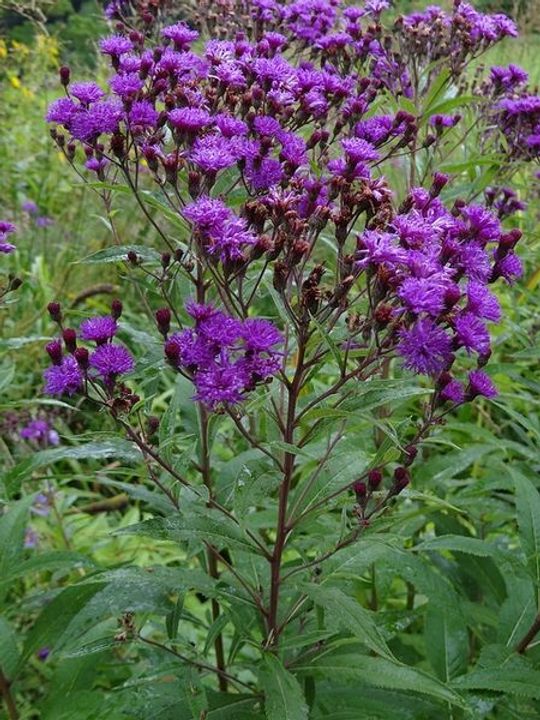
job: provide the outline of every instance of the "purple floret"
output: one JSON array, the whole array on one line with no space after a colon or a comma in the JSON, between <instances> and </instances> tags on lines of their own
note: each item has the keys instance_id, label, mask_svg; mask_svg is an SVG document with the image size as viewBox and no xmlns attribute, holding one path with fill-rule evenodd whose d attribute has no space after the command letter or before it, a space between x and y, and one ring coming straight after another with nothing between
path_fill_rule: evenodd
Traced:
<instances>
[{"instance_id":1,"label":"purple floret","mask_svg":"<svg viewBox=\"0 0 540 720\"><path fill-rule=\"evenodd\" d=\"M45 393L52 395L61 395L63 394L72 395L82 388L83 380L83 375L75 359L71 354L63 357L60 364L51 366L44 372L45 386Z\"/></svg>"},{"instance_id":2,"label":"purple floret","mask_svg":"<svg viewBox=\"0 0 540 720\"><path fill-rule=\"evenodd\" d=\"M397 349L403 360L404 367L419 374L436 375L445 369L452 357L451 350L451 340L447 333L430 319L425 318L418 320L411 328L400 330L400 340Z\"/></svg>"},{"instance_id":3,"label":"purple floret","mask_svg":"<svg viewBox=\"0 0 540 720\"><path fill-rule=\"evenodd\" d=\"M125 347L113 344L105 344L99 346L90 356L90 364L98 373L106 383L111 384L115 380L118 375L128 374L133 370L135 365L133 357Z\"/></svg>"},{"instance_id":4,"label":"purple floret","mask_svg":"<svg viewBox=\"0 0 540 720\"><path fill-rule=\"evenodd\" d=\"M89 341L93 341L100 345L111 339L117 333L117 322L110 316L97 316L83 321L80 326L80 334L82 339Z\"/></svg>"},{"instance_id":5,"label":"purple floret","mask_svg":"<svg viewBox=\"0 0 540 720\"><path fill-rule=\"evenodd\" d=\"M133 43L128 38L117 35L112 35L112 36L102 39L99 44L102 53L115 57L125 54L133 50Z\"/></svg>"},{"instance_id":6,"label":"purple floret","mask_svg":"<svg viewBox=\"0 0 540 720\"><path fill-rule=\"evenodd\" d=\"M483 370L474 370L469 373L469 384L467 389L468 395L472 398L478 396L482 396L488 398L493 398L497 396L498 392L490 377Z\"/></svg>"}]
</instances>

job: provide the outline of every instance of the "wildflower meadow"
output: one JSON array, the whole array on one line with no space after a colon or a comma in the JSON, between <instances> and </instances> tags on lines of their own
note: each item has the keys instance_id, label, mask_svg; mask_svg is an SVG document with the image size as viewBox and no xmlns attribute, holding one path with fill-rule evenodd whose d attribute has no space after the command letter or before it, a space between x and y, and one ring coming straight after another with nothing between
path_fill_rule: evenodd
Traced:
<instances>
[{"instance_id":1,"label":"wildflower meadow","mask_svg":"<svg viewBox=\"0 0 540 720\"><path fill-rule=\"evenodd\" d=\"M395 0L113 0L104 6L87 1L0 5L0 330L0 717L12 720L519 720L540 718L540 266L540 78L535 3L452 0L441 5Z\"/></svg>"}]
</instances>

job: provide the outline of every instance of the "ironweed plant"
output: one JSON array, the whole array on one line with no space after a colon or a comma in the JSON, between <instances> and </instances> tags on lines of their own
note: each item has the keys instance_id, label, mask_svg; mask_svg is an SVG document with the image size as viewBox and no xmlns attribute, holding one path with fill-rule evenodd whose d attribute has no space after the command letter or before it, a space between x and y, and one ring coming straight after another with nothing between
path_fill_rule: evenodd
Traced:
<instances>
[{"instance_id":1,"label":"ironweed plant","mask_svg":"<svg viewBox=\"0 0 540 720\"><path fill-rule=\"evenodd\" d=\"M513 216L526 206L508 183L540 150L540 99L527 89L527 73L512 65L472 76L471 65L494 44L517 33L514 23L502 14L484 14L457 0L449 13L434 7L386 22L389 1L369 0L357 7L332 0L252 0L201 4L185 22L169 23L166 5L114 2L106 9L115 31L99 43L112 68L108 89L73 79L67 66L59 71L64 94L47 109L52 138L80 178L105 199L113 243L90 260L119 263L140 294L141 328L123 328L123 302L113 301L109 315L91 316L71 328L70 315L55 298L47 309L60 334L45 347L52 363L44 373L46 393L79 404L84 400L113 421L126 460L144 462L151 486L131 489L152 515L121 532L174 543L175 552L145 574L133 566L87 576L66 591L91 608L85 621L101 620L93 601L116 571L128 594L115 608L121 628L80 651L89 653L113 645L127 663L131 647L147 648L155 679L130 717L259 718L299 720L309 717L461 717L475 708L474 685L450 683L460 665L431 676L393 642L397 628L379 618L375 577L393 543L392 507L415 497L415 473L453 412L480 398L494 399L498 391L488 373L492 327L505 321L495 288L522 275ZM148 244L133 243L116 232L114 202L130 195L148 228ZM367 709L332 714L337 697L347 697L348 678L365 690ZM372 572L373 592L368 608L358 602L357 580ZM484 161L475 172L464 156L470 141L480 147ZM409 585L414 583L414 558L401 554ZM153 401L163 383L171 389L166 407ZM153 316L154 334L146 333L144 315ZM163 600L147 600L149 582ZM409 692L424 695L409 707ZM327 683L335 675L335 699ZM52 618L55 600L43 613Z\"/></svg>"}]
</instances>

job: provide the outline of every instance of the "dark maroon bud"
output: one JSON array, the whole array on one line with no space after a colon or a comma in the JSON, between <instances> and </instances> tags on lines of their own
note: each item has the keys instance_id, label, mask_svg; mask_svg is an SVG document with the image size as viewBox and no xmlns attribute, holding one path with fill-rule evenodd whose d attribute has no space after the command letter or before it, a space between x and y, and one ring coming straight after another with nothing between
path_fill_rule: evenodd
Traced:
<instances>
[{"instance_id":1,"label":"dark maroon bud","mask_svg":"<svg viewBox=\"0 0 540 720\"><path fill-rule=\"evenodd\" d=\"M75 330L71 328L67 328L63 331L62 335L66 348L68 352L73 353L77 346L76 342L77 336Z\"/></svg>"},{"instance_id":2,"label":"dark maroon bud","mask_svg":"<svg viewBox=\"0 0 540 720\"><path fill-rule=\"evenodd\" d=\"M188 191L191 197L194 199L199 195L200 189L200 185L201 177L199 173L191 170L188 174Z\"/></svg>"},{"instance_id":3,"label":"dark maroon bud","mask_svg":"<svg viewBox=\"0 0 540 720\"><path fill-rule=\"evenodd\" d=\"M84 370L88 369L89 365L89 353L87 349L83 347L77 347L73 353L76 360L80 368Z\"/></svg>"},{"instance_id":4,"label":"dark maroon bud","mask_svg":"<svg viewBox=\"0 0 540 720\"><path fill-rule=\"evenodd\" d=\"M62 319L61 308L60 304L57 302L52 302L47 305L47 309L51 318L55 322L60 323Z\"/></svg>"},{"instance_id":5,"label":"dark maroon bud","mask_svg":"<svg viewBox=\"0 0 540 720\"><path fill-rule=\"evenodd\" d=\"M111 137L110 145L113 152L115 156L121 159L125 156L125 143L124 138L121 134L117 133Z\"/></svg>"},{"instance_id":6,"label":"dark maroon bud","mask_svg":"<svg viewBox=\"0 0 540 720\"><path fill-rule=\"evenodd\" d=\"M161 308L156 311L155 316L158 328L161 334L166 337L170 329L171 311L167 308Z\"/></svg>"},{"instance_id":7,"label":"dark maroon bud","mask_svg":"<svg viewBox=\"0 0 540 720\"><path fill-rule=\"evenodd\" d=\"M360 503L366 498L367 492L367 487L365 483L361 481L358 481L354 483L353 487L356 497L358 503Z\"/></svg>"},{"instance_id":8,"label":"dark maroon bud","mask_svg":"<svg viewBox=\"0 0 540 720\"><path fill-rule=\"evenodd\" d=\"M184 251L179 248L175 250L174 254L174 258L176 262L181 262L184 256Z\"/></svg>"},{"instance_id":9,"label":"dark maroon bud","mask_svg":"<svg viewBox=\"0 0 540 720\"><path fill-rule=\"evenodd\" d=\"M458 216L461 212L461 211L466 205L467 204L465 200L458 198L454 203L454 205L452 209L452 213L454 216Z\"/></svg>"},{"instance_id":10,"label":"dark maroon bud","mask_svg":"<svg viewBox=\"0 0 540 720\"><path fill-rule=\"evenodd\" d=\"M292 265L297 265L302 259L309 251L310 247L310 243L304 240L299 240L294 243L292 249L291 256L290 260Z\"/></svg>"},{"instance_id":11,"label":"dark maroon bud","mask_svg":"<svg viewBox=\"0 0 540 720\"><path fill-rule=\"evenodd\" d=\"M499 247L507 251L513 249L522 236L522 232L516 228L500 236Z\"/></svg>"},{"instance_id":12,"label":"dark maroon bud","mask_svg":"<svg viewBox=\"0 0 540 720\"><path fill-rule=\"evenodd\" d=\"M61 66L59 70L60 81L63 87L67 87L69 85L70 79L70 68L66 66Z\"/></svg>"},{"instance_id":13,"label":"dark maroon bud","mask_svg":"<svg viewBox=\"0 0 540 720\"><path fill-rule=\"evenodd\" d=\"M491 357L492 352L493 351L489 350L487 352L480 354L477 360L477 367L480 368L484 367L489 361Z\"/></svg>"},{"instance_id":14,"label":"dark maroon bud","mask_svg":"<svg viewBox=\"0 0 540 720\"><path fill-rule=\"evenodd\" d=\"M450 310L459 300L461 296L461 293L458 286L451 286L445 291L444 300L446 309Z\"/></svg>"},{"instance_id":15,"label":"dark maroon bud","mask_svg":"<svg viewBox=\"0 0 540 720\"><path fill-rule=\"evenodd\" d=\"M76 144L72 142L69 142L66 147L66 154L69 160L73 160L75 156L76 150ZM60 146L64 143L59 142Z\"/></svg>"},{"instance_id":16,"label":"dark maroon bud","mask_svg":"<svg viewBox=\"0 0 540 720\"><path fill-rule=\"evenodd\" d=\"M114 299L111 304L111 315L113 319L117 320L121 317L123 309L123 303L118 299Z\"/></svg>"},{"instance_id":17,"label":"dark maroon bud","mask_svg":"<svg viewBox=\"0 0 540 720\"><path fill-rule=\"evenodd\" d=\"M169 340L165 343L164 350L166 357L172 365L176 366L179 364L180 356L180 349L177 342Z\"/></svg>"},{"instance_id":18,"label":"dark maroon bud","mask_svg":"<svg viewBox=\"0 0 540 720\"><path fill-rule=\"evenodd\" d=\"M275 289L280 292L284 290L286 286L290 268L289 268L288 264L282 261L277 261L274 266L274 270L273 283Z\"/></svg>"},{"instance_id":19,"label":"dark maroon bud","mask_svg":"<svg viewBox=\"0 0 540 720\"><path fill-rule=\"evenodd\" d=\"M394 314L394 308L388 304L382 303L377 306L374 314L374 318L378 325L383 326L388 325L391 321Z\"/></svg>"},{"instance_id":20,"label":"dark maroon bud","mask_svg":"<svg viewBox=\"0 0 540 720\"><path fill-rule=\"evenodd\" d=\"M414 461L418 453L417 447L413 445L409 445L405 447L405 453L404 464L409 467Z\"/></svg>"},{"instance_id":21,"label":"dark maroon bud","mask_svg":"<svg viewBox=\"0 0 540 720\"><path fill-rule=\"evenodd\" d=\"M271 238L267 235L263 235L258 238L257 243L253 247L251 253L251 259L257 259L261 257L264 253L269 251L272 247L272 243Z\"/></svg>"},{"instance_id":22,"label":"dark maroon bud","mask_svg":"<svg viewBox=\"0 0 540 720\"><path fill-rule=\"evenodd\" d=\"M161 256L161 264L164 269L166 269L169 265L171 260L171 256L170 253L163 253Z\"/></svg>"},{"instance_id":23,"label":"dark maroon bud","mask_svg":"<svg viewBox=\"0 0 540 720\"><path fill-rule=\"evenodd\" d=\"M392 494L396 495L400 493L410 482L410 475L408 470L404 467L400 466L394 472L394 484L392 490Z\"/></svg>"},{"instance_id":24,"label":"dark maroon bud","mask_svg":"<svg viewBox=\"0 0 540 720\"><path fill-rule=\"evenodd\" d=\"M9 287L9 291L16 291L23 283L22 279L18 278L19 277L15 277L10 280Z\"/></svg>"},{"instance_id":25,"label":"dark maroon bud","mask_svg":"<svg viewBox=\"0 0 540 720\"><path fill-rule=\"evenodd\" d=\"M430 190L430 196L434 197L438 196L449 180L449 176L443 173L437 172L433 176L432 186Z\"/></svg>"},{"instance_id":26,"label":"dark maroon bud","mask_svg":"<svg viewBox=\"0 0 540 720\"><path fill-rule=\"evenodd\" d=\"M437 389L442 389L448 385L453 379L453 376L448 372L444 372L442 373L441 373L437 381Z\"/></svg>"},{"instance_id":27,"label":"dark maroon bud","mask_svg":"<svg viewBox=\"0 0 540 720\"><path fill-rule=\"evenodd\" d=\"M149 416L147 419L147 437L151 437L155 434L159 427L160 421L158 417L154 416Z\"/></svg>"},{"instance_id":28,"label":"dark maroon bud","mask_svg":"<svg viewBox=\"0 0 540 720\"><path fill-rule=\"evenodd\" d=\"M45 349L54 365L60 365L62 361L62 346L60 340L55 340L50 343L46 345Z\"/></svg>"},{"instance_id":29,"label":"dark maroon bud","mask_svg":"<svg viewBox=\"0 0 540 720\"><path fill-rule=\"evenodd\" d=\"M127 258L129 262L133 265L137 265L138 261L138 257L136 253L133 251L129 251L127 254Z\"/></svg>"},{"instance_id":30,"label":"dark maroon bud","mask_svg":"<svg viewBox=\"0 0 540 720\"><path fill-rule=\"evenodd\" d=\"M382 472L377 469L372 469L368 474L368 482L369 488L373 491L377 489L382 481Z\"/></svg>"}]
</instances>

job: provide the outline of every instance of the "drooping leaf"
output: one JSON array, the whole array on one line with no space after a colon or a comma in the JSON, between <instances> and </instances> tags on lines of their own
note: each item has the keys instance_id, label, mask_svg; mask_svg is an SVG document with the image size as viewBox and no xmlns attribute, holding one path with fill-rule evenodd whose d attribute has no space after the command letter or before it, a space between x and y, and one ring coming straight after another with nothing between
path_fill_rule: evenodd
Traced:
<instances>
[{"instance_id":1,"label":"drooping leaf","mask_svg":"<svg viewBox=\"0 0 540 720\"><path fill-rule=\"evenodd\" d=\"M287 671L279 659L273 655L265 654L259 677L265 696L265 710L267 720L308 720L308 708L299 683L291 673Z\"/></svg>"},{"instance_id":2,"label":"drooping leaf","mask_svg":"<svg viewBox=\"0 0 540 720\"><path fill-rule=\"evenodd\" d=\"M377 654L390 659L395 659L387 645L386 641L375 620L376 614L364 608L353 598L347 595L337 587L324 586L311 584L302 587L308 596L318 605L325 610L326 624L332 626L336 625L356 636L360 641Z\"/></svg>"}]
</instances>

